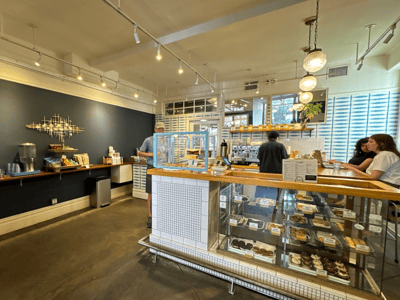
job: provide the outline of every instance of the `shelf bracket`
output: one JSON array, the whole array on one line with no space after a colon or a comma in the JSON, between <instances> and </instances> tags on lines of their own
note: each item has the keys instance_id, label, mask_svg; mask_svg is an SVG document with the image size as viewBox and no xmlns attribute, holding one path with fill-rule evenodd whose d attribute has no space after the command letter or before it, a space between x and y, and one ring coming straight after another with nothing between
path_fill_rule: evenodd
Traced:
<instances>
[{"instance_id":1,"label":"shelf bracket","mask_svg":"<svg viewBox=\"0 0 400 300\"><path fill-rule=\"evenodd\" d=\"M62 176L60 172L59 177L60 175L60 180L62 180Z\"/></svg>"},{"instance_id":2,"label":"shelf bracket","mask_svg":"<svg viewBox=\"0 0 400 300\"><path fill-rule=\"evenodd\" d=\"M22 179L20 179L20 184L21 188L23 186L22 182Z\"/></svg>"},{"instance_id":3,"label":"shelf bracket","mask_svg":"<svg viewBox=\"0 0 400 300\"><path fill-rule=\"evenodd\" d=\"M234 280L232 279L231 281L231 285L229 290L229 294L234 295L235 291L234 286Z\"/></svg>"},{"instance_id":4,"label":"shelf bracket","mask_svg":"<svg viewBox=\"0 0 400 300\"><path fill-rule=\"evenodd\" d=\"M91 176L91 170L89 170L89 176Z\"/></svg>"}]
</instances>

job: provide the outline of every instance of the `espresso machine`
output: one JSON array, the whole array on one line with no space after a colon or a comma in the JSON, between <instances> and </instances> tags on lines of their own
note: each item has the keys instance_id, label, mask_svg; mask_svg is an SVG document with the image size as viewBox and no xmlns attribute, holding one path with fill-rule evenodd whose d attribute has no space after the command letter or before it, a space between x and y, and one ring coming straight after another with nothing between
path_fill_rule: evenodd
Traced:
<instances>
[{"instance_id":1,"label":"espresso machine","mask_svg":"<svg viewBox=\"0 0 400 300\"><path fill-rule=\"evenodd\" d=\"M24 143L19 145L19 158L22 163L23 163L24 167L24 172L31 172L35 171L34 164L36 160L36 145L32 143Z\"/></svg>"}]
</instances>

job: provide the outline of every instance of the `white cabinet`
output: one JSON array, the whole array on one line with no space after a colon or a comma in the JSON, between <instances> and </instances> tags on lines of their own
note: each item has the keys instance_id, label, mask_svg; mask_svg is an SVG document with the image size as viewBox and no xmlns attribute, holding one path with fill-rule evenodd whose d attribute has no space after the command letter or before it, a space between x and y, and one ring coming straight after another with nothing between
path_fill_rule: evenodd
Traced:
<instances>
[{"instance_id":1,"label":"white cabinet","mask_svg":"<svg viewBox=\"0 0 400 300\"><path fill-rule=\"evenodd\" d=\"M111 181L115 183L122 183L129 182L133 180L132 171L132 165L128 164L130 165L122 165L111 167Z\"/></svg>"}]
</instances>

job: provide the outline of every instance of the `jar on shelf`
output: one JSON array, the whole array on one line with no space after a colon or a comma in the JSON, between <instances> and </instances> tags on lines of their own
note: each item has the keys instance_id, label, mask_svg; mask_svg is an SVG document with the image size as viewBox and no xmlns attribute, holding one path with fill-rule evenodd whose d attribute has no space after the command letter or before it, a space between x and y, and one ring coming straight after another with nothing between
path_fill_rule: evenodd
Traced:
<instances>
[{"instance_id":1,"label":"jar on shelf","mask_svg":"<svg viewBox=\"0 0 400 300\"><path fill-rule=\"evenodd\" d=\"M273 125L270 124L266 125L266 129L267 131L271 131L272 130L272 126Z\"/></svg>"},{"instance_id":2,"label":"jar on shelf","mask_svg":"<svg viewBox=\"0 0 400 300\"><path fill-rule=\"evenodd\" d=\"M274 126L274 130L281 130L282 128L283 127L279 124L277 124Z\"/></svg>"},{"instance_id":3,"label":"jar on shelf","mask_svg":"<svg viewBox=\"0 0 400 300\"><path fill-rule=\"evenodd\" d=\"M283 124L282 129L285 130L289 130L289 124Z\"/></svg>"},{"instance_id":4,"label":"jar on shelf","mask_svg":"<svg viewBox=\"0 0 400 300\"><path fill-rule=\"evenodd\" d=\"M249 132L252 132L254 130L253 125L249 125L247 128L248 133Z\"/></svg>"},{"instance_id":5,"label":"jar on shelf","mask_svg":"<svg viewBox=\"0 0 400 300\"><path fill-rule=\"evenodd\" d=\"M261 123L259 126L258 124L257 130L259 131L263 131L265 128Z\"/></svg>"},{"instance_id":6,"label":"jar on shelf","mask_svg":"<svg viewBox=\"0 0 400 300\"><path fill-rule=\"evenodd\" d=\"M245 126L241 125L239 128L239 132L244 132L245 130Z\"/></svg>"}]
</instances>

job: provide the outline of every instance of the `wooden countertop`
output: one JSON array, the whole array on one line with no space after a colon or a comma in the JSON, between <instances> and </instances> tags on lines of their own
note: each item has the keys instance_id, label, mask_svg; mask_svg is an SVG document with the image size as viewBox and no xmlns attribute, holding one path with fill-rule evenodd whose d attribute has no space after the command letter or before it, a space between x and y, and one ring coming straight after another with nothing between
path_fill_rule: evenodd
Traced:
<instances>
[{"instance_id":1,"label":"wooden countertop","mask_svg":"<svg viewBox=\"0 0 400 300\"><path fill-rule=\"evenodd\" d=\"M228 170L224 171L223 175L212 175L211 171L199 173L191 171L153 169L149 169L148 174L161 176L185 178L211 181L233 183L260 186L265 186L279 188L288 188L292 189L346 195L400 201L400 190L394 188L379 181L366 180L338 177L339 178L322 176L318 178L318 183L303 183L299 182L283 181L281 174L258 173L252 172Z\"/></svg>"},{"instance_id":2,"label":"wooden countertop","mask_svg":"<svg viewBox=\"0 0 400 300\"><path fill-rule=\"evenodd\" d=\"M353 179L366 180L371 180L371 178L365 173L361 171L355 170L339 169L341 170L336 171L332 169L319 167L317 175L320 176L324 177L345 178ZM235 165L232 165L232 169L233 168L241 170L247 169L252 170L257 170L260 168L257 166Z\"/></svg>"},{"instance_id":3,"label":"wooden countertop","mask_svg":"<svg viewBox=\"0 0 400 300\"><path fill-rule=\"evenodd\" d=\"M92 165L88 168L82 168L78 170L76 169L72 169L59 172L51 172L41 171L40 173L32 175L20 176L16 177L6 176L4 178L0 179L0 184L1 182L26 179L31 178L50 176L55 175L71 173L97 169L105 168L109 168L124 165L142 164L146 164L147 163L128 162L124 162L123 164L109 165L100 164L96 165Z\"/></svg>"}]
</instances>

